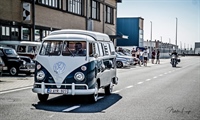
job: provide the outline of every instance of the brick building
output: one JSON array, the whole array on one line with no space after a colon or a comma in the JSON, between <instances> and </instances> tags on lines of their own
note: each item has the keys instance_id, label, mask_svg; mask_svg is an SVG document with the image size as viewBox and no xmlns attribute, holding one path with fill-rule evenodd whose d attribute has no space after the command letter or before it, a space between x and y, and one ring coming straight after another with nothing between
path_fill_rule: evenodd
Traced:
<instances>
[{"instance_id":1,"label":"brick building","mask_svg":"<svg viewBox=\"0 0 200 120\"><path fill-rule=\"evenodd\" d=\"M116 34L116 29L117 7L117 3L121 3L123 0L0 0L0 41L42 41L42 39L50 33L50 31L61 29L78 29L95 31L105 33L112 36Z\"/></svg>"}]
</instances>

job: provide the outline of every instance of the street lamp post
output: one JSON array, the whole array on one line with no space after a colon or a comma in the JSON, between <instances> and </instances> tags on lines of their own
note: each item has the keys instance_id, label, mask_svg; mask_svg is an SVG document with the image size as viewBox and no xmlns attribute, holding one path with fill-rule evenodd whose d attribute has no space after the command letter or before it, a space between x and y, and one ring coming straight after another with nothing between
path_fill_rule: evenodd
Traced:
<instances>
[{"instance_id":1,"label":"street lamp post","mask_svg":"<svg viewBox=\"0 0 200 120\"><path fill-rule=\"evenodd\" d=\"M178 24L177 26L178 22L178 18L176 18L176 33L175 44L177 48L177 28Z\"/></svg>"},{"instance_id":2,"label":"street lamp post","mask_svg":"<svg viewBox=\"0 0 200 120\"><path fill-rule=\"evenodd\" d=\"M151 51L152 47L152 21L150 21L151 25L150 34L150 47L149 52L151 57L151 53L152 49Z\"/></svg>"}]
</instances>

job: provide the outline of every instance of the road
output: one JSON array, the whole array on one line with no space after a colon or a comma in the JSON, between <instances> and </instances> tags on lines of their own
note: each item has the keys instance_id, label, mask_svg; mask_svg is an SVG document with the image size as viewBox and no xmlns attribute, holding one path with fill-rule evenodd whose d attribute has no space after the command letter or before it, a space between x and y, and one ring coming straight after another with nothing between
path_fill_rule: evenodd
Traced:
<instances>
[{"instance_id":1,"label":"road","mask_svg":"<svg viewBox=\"0 0 200 120\"><path fill-rule=\"evenodd\" d=\"M149 63L147 67L134 66L130 68L118 69L117 74L119 78L119 83L116 87L115 85L113 94L105 97L102 91L100 91L100 97L98 103L91 104L87 102L86 97L80 96L73 97L71 96L66 96L50 95L49 100L45 103L39 103L36 94L32 92L30 88L7 92L0 92L0 120L37 120L86 120L200 120L200 57L182 57L181 62L176 68L172 68L168 60L161 60L161 64L153 64Z\"/></svg>"}]
</instances>

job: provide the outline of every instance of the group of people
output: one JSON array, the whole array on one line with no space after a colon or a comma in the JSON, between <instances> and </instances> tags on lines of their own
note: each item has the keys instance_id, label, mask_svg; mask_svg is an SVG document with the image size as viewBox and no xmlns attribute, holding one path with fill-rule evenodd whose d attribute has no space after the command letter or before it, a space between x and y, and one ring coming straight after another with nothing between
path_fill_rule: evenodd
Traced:
<instances>
[{"instance_id":1,"label":"group of people","mask_svg":"<svg viewBox=\"0 0 200 120\"><path fill-rule=\"evenodd\" d=\"M148 49L146 48L143 50L139 48L138 47L135 51L135 48L133 48L131 54L132 52L132 56L137 58L137 61L140 66L142 65L147 66L147 61L149 60L150 54ZM151 61L153 65L156 58L156 60L155 64L160 64L160 58L159 60L160 54L160 52L158 48L157 51L153 50L151 54Z\"/></svg>"}]
</instances>

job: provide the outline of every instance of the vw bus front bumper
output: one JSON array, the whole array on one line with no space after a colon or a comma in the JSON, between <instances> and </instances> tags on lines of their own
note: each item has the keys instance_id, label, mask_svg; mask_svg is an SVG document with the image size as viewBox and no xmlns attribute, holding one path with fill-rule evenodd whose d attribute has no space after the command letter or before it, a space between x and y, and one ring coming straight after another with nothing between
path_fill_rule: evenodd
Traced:
<instances>
[{"instance_id":1,"label":"vw bus front bumper","mask_svg":"<svg viewBox=\"0 0 200 120\"><path fill-rule=\"evenodd\" d=\"M85 84L74 84L76 83L68 84L60 84L61 87L61 85L64 86L71 86L71 89L55 88L57 89L51 88L46 88L45 85L58 85L54 83L47 83L41 82L43 83L34 83L34 85L32 91L36 93L45 94L57 94L72 95L90 95L95 93L95 88L91 89L88 89L88 86ZM85 87L85 89L74 89L77 87ZM36 87L37 85L42 86L40 87Z\"/></svg>"}]
</instances>

